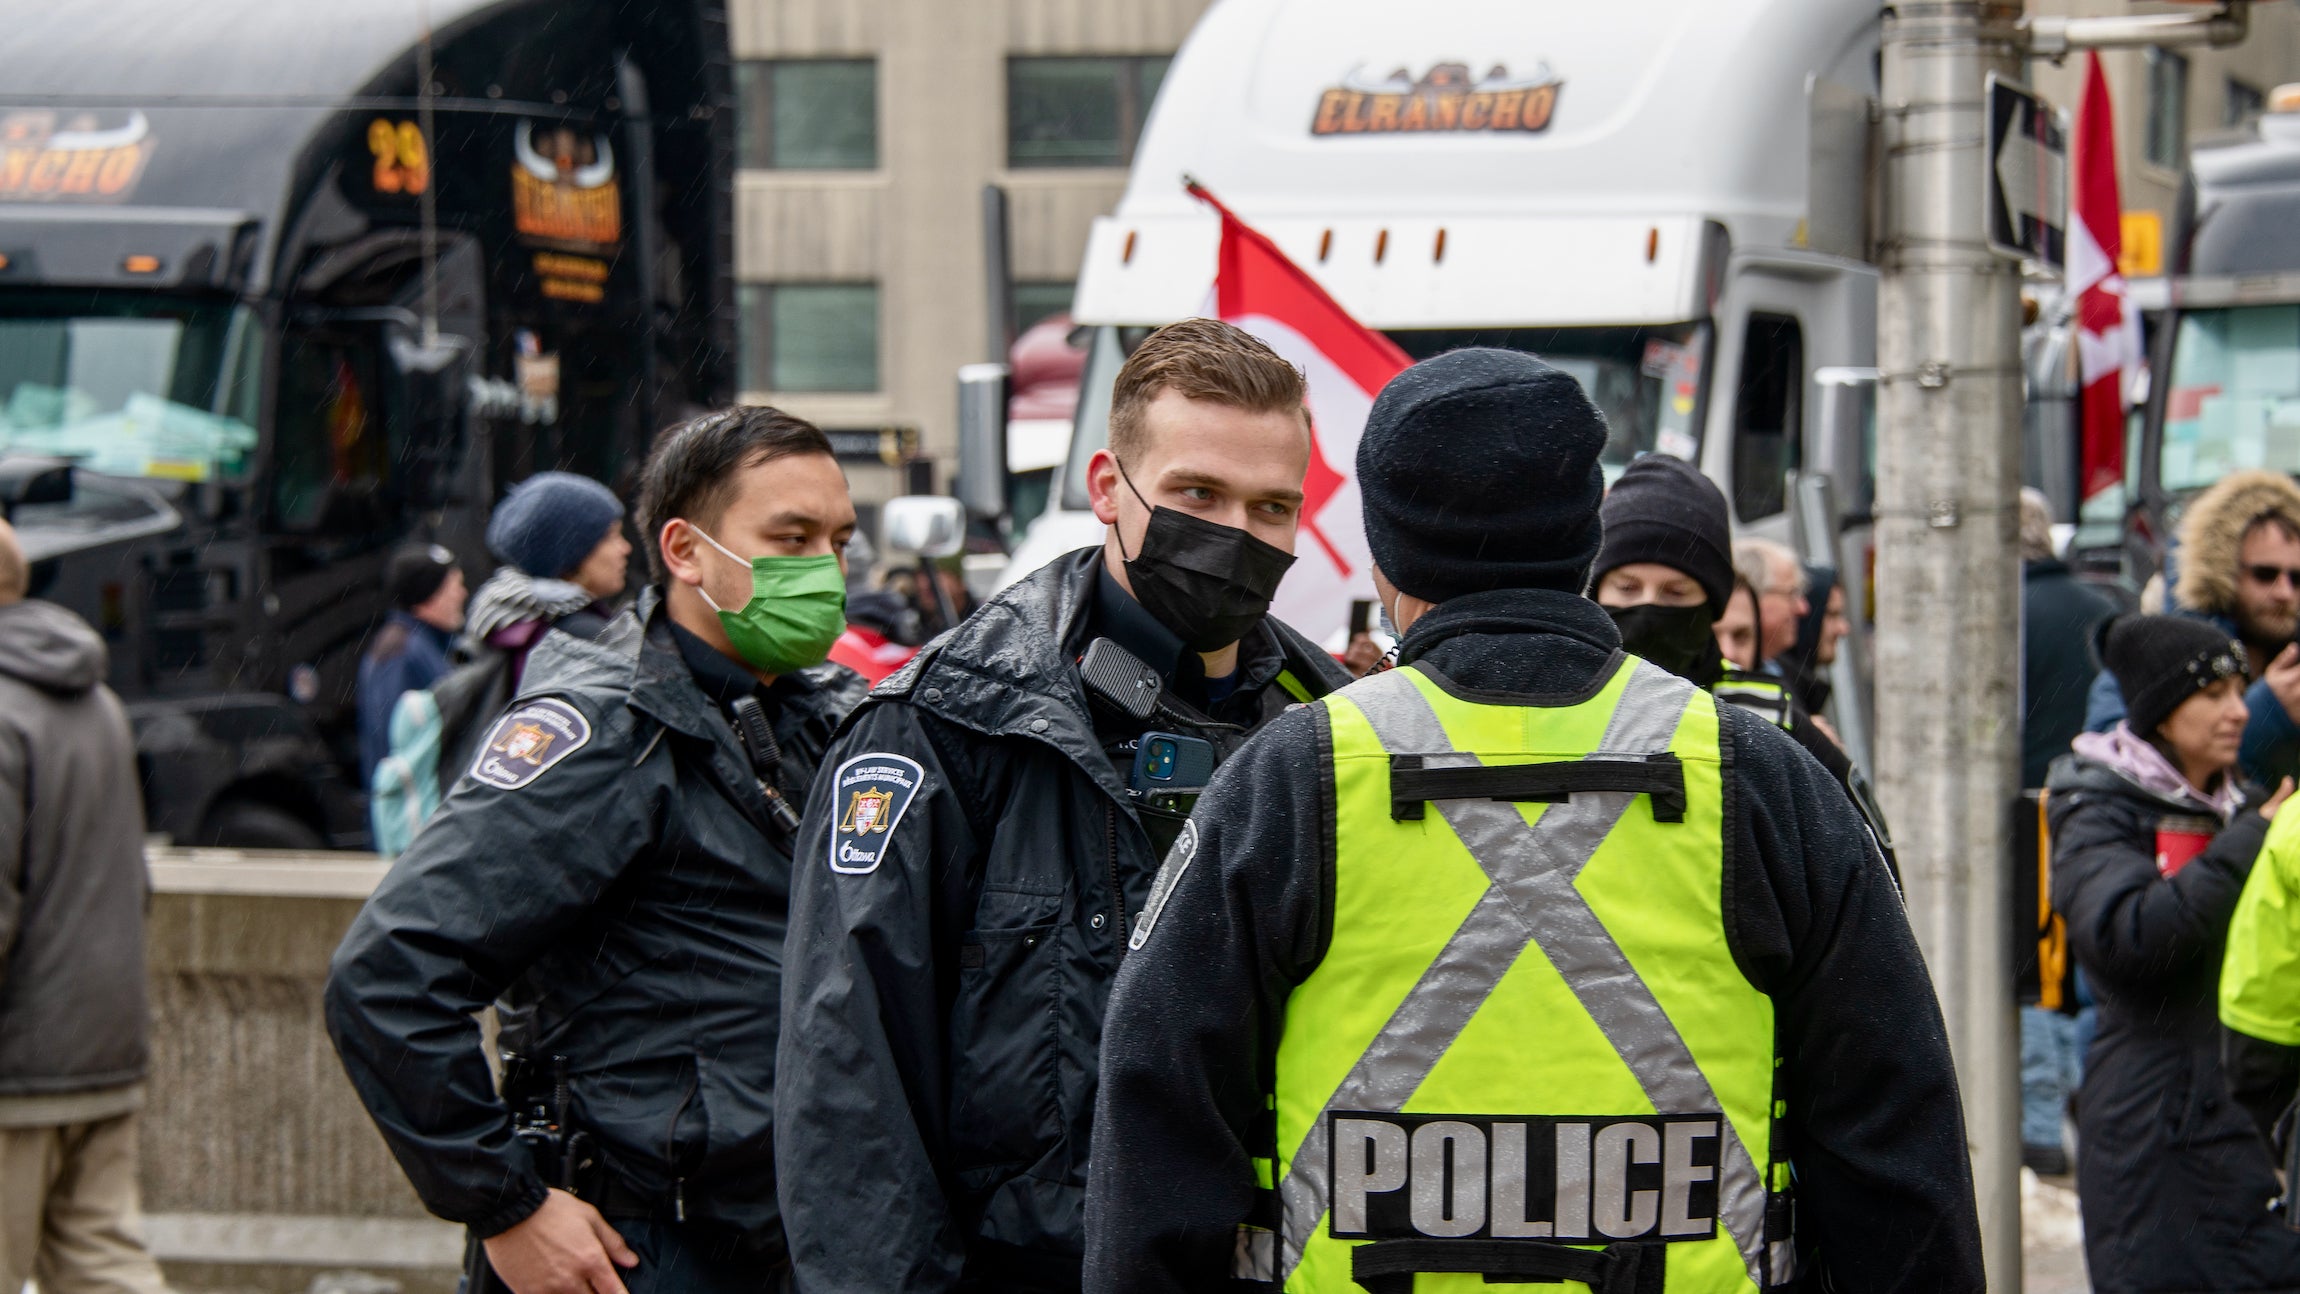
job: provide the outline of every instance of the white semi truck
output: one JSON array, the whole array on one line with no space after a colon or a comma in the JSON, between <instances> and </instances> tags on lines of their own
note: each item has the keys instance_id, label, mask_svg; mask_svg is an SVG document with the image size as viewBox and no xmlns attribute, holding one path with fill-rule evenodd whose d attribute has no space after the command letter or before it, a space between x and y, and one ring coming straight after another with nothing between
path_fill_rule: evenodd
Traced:
<instances>
[{"instance_id":1,"label":"white semi truck","mask_svg":"<svg viewBox=\"0 0 2300 1294\"><path fill-rule=\"evenodd\" d=\"M1344 308L1417 359L1466 344L1523 348L1577 375L1612 424L1608 472L1649 451L1694 460L1728 495L1739 533L1775 535L1850 570L1849 592L1861 592L1877 274L1867 258L1871 124L1880 22L1876 7L1839 0L1653 0L1639 5L1591 5L1569 0L1449 0L1405 7L1378 0L1217 0L1182 47L1161 88L1120 206L1093 227L1073 307L1089 346L1071 444L1043 513L1029 522L1003 578L1009 581L1101 535L1085 499L1085 463L1104 440L1112 380L1132 346L1159 324L1210 311L1220 223L1182 187L1193 175L1315 277Z\"/></svg>"}]
</instances>

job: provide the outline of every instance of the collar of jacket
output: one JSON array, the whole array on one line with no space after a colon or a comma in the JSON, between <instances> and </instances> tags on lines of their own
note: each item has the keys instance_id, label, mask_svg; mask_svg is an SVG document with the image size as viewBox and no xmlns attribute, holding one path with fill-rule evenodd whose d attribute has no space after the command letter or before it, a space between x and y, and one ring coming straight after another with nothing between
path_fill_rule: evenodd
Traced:
<instances>
[{"instance_id":1,"label":"collar of jacket","mask_svg":"<svg viewBox=\"0 0 2300 1294\"><path fill-rule=\"evenodd\" d=\"M432 645L444 654L454 642L454 635L424 621L407 611L395 608L386 617L388 623L398 624Z\"/></svg>"},{"instance_id":2,"label":"collar of jacket","mask_svg":"<svg viewBox=\"0 0 2300 1294\"><path fill-rule=\"evenodd\" d=\"M1100 545L1069 553L1006 589L873 690L873 699L902 697L944 719L990 736L1032 739L1059 749L1122 806L1132 803L1095 734L1087 697L1069 648L1089 613L1103 558ZM1349 681L1332 658L1273 617L1262 622L1276 642L1282 668L1289 668L1314 694L1329 691Z\"/></svg>"},{"instance_id":3,"label":"collar of jacket","mask_svg":"<svg viewBox=\"0 0 2300 1294\"><path fill-rule=\"evenodd\" d=\"M1188 690L1185 700L1203 691L1206 678L1200 658L1117 583L1104 562L1095 565L1088 609L1076 616L1063 648L1074 658L1083 654L1091 635L1106 636L1160 672L1169 687ZM1258 691L1268 685L1289 663L1267 616L1238 641L1238 653L1229 694Z\"/></svg>"},{"instance_id":4,"label":"collar of jacket","mask_svg":"<svg viewBox=\"0 0 2300 1294\"><path fill-rule=\"evenodd\" d=\"M1409 628L1400 646L1397 664L1409 664L1446 639L1471 634L1518 635L1533 633L1563 635L1608 653L1621 650L1620 633L1605 610L1587 597L1544 589L1500 589L1454 597L1428 611Z\"/></svg>"},{"instance_id":5,"label":"collar of jacket","mask_svg":"<svg viewBox=\"0 0 2300 1294\"><path fill-rule=\"evenodd\" d=\"M2052 796L2065 796L2078 792L2089 792L2142 805L2155 812L2219 818L2219 808L2188 795L2173 796L2140 784L2125 772L2101 760L2072 752L2057 757L2047 769L2047 791ZM2233 780L2242 778L2241 768L2231 768L2226 775ZM2237 813L2242 811L2243 796L2239 795ZM2241 787L2241 781L2229 784Z\"/></svg>"}]
</instances>

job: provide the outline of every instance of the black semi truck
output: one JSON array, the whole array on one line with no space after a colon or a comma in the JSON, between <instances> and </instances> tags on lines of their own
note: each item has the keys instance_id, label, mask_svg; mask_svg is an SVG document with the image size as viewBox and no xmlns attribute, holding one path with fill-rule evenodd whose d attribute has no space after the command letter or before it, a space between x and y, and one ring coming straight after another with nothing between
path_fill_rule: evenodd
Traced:
<instances>
[{"instance_id":1,"label":"black semi truck","mask_svg":"<svg viewBox=\"0 0 2300 1294\"><path fill-rule=\"evenodd\" d=\"M386 610L380 576L390 551L414 539L443 543L480 579L486 514L507 484L549 467L606 480L625 496L654 429L732 395L732 92L723 4L710 0L107 0L21 9L0 30L0 501L33 563L34 592L82 613L109 641L112 685L131 703L152 829L189 844L356 849L368 836L352 757L356 671L363 642Z\"/></svg>"}]
</instances>

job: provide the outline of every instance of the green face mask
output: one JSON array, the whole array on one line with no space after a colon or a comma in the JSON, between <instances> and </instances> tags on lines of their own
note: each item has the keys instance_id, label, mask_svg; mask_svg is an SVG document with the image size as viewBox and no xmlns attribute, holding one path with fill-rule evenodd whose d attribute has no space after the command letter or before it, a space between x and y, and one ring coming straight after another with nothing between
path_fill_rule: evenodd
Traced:
<instances>
[{"instance_id":1,"label":"green face mask","mask_svg":"<svg viewBox=\"0 0 2300 1294\"><path fill-rule=\"evenodd\" d=\"M845 580L835 555L741 558L697 527L696 532L727 558L751 567L753 592L748 602L735 611L720 607L700 585L697 590L716 612L735 651L754 668L778 676L821 663L844 628Z\"/></svg>"}]
</instances>

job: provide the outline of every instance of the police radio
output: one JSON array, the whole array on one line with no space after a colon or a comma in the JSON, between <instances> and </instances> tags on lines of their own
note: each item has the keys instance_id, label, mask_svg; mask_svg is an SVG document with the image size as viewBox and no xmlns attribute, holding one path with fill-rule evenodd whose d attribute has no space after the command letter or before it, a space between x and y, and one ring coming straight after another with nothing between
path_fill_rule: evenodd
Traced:
<instances>
[{"instance_id":1,"label":"police radio","mask_svg":"<svg viewBox=\"0 0 2300 1294\"><path fill-rule=\"evenodd\" d=\"M1157 708L1164 683L1160 673L1108 638L1097 638L1090 643L1079 664L1081 678L1091 696L1102 701L1135 720L1147 720Z\"/></svg>"}]
</instances>

